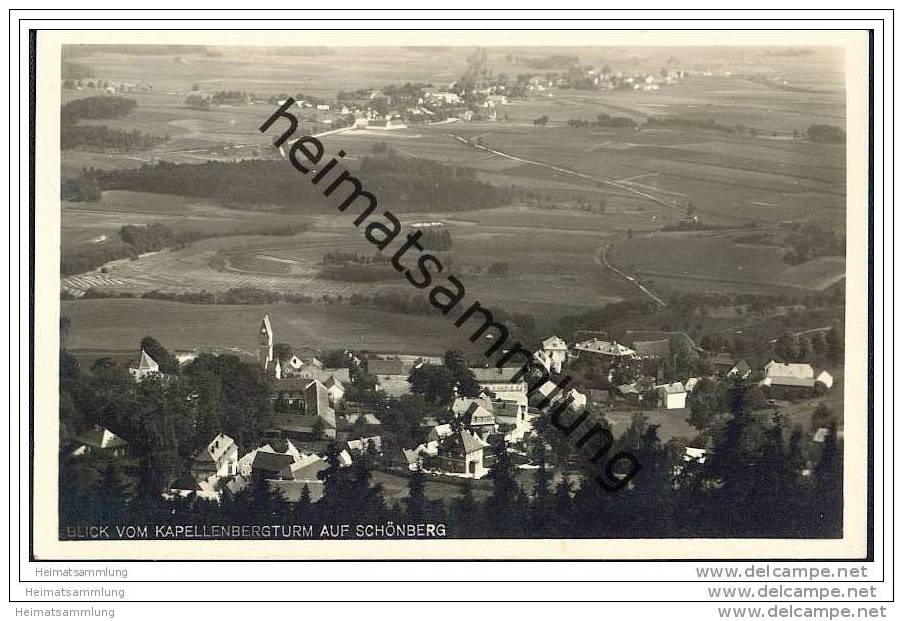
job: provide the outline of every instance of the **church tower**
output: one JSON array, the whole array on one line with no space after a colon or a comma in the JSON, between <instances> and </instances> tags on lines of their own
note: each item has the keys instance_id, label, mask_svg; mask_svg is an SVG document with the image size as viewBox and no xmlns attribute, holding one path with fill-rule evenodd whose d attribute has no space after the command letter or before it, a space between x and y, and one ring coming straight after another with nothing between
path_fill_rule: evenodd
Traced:
<instances>
[{"instance_id":1,"label":"church tower","mask_svg":"<svg viewBox=\"0 0 903 621\"><path fill-rule=\"evenodd\" d=\"M260 325L258 336L258 346L257 350L259 366L265 371L269 369L270 364L273 360L273 332L268 315L265 315Z\"/></svg>"}]
</instances>

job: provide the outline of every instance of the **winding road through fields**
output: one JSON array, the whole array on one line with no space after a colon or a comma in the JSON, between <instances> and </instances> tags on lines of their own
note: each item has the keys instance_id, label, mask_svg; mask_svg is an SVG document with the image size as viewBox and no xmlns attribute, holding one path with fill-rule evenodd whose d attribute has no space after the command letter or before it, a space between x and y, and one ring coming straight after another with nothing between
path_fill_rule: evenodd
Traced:
<instances>
[{"instance_id":1,"label":"winding road through fields","mask_svg":"<svg viewBox=\"0 0 903 621\"><path fill-rule=\"evenodd\" d=\"M652 292L635 278L610 264L607 256L612 244L607 244L600 248L595 258L595 262L599 265L604 267L625 279L631 284L638 288L639 290L663 308L667 306L666 302Z\"/></svg>"},{"instance_id":2,"label":"winding road through fields","mask_svg":"<svg viewBox=\"0 0 903 621\"><path fill-rule=\"evenodd\" d=\"M474 144L464 137L448 133L446 135L476 149L515 161L545 168L573 176L599 184L615 188L634 195L646 200L674 211L682 216L686 215L686 208L664 200L649 193L638 189L630 183L583 173L559 166L539 161L524 158L507 153L482 145Z\"/></svg>"}]
</instances>

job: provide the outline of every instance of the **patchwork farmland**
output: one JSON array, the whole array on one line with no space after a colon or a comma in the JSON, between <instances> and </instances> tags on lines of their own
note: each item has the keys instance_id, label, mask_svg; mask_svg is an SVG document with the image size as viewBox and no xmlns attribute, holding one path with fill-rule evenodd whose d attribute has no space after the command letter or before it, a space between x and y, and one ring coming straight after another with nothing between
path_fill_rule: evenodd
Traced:
<instances>
[{"instance_id":1,"label":"patchwork farmland","mask_svg":"<svg viewBox=\"0 0 903 621\"><path fill-rule=\"evenodd\" d=\"M319 115L300 111L300 132L319 133L328 152L347 151L344 164L353 171L381 148L404 157L473 169L477 179L501 188L515 188L527 197L493 209L471 209L464 200L453 212L428 214L449 232L454 243L441 255L481 301L515 312L531 313L543 324L619 300L645 299L637 281L659 296L683 292L756 292L801 296L827 289L844 279L843 257L820 257L795 266L784 262L788 246L746 246L735 241L742 230L773 231L789 224L811 224L842 233L845 220L845 146L798 139L810 124L841 124L845 114L842 84L831 51L807 60L808 71L801 73L792 58L762 53L757 60L733 51L717 62L700 48L674 50L691 70L687 78L659 91L584 91L553 87L501 105L496 121L452 119L414 124L399 129L331 129ZM338 92L408 82L449 84L464 72L468 61L455 48L391 50L380 56L351 47L295 56L290 51L223 48L207 53L189 53L165 68L156 57L91 50L78 59L112 82L151 83L154 89L130 93L138 107L124 118L84 121L170 138L154 148L126 152L74 149L62 153L62 176L72 178L86 169L136 168L165 161L179 164L281 157L258 128L274 108L260 98L300 92L328 99ZM373 250L347 218L319 206L303 214L286 207L137 191L107 190L98 202L62 202L62 252L116 246L121 226L161 223L178 233L194 232L208 238L180 248L117 261L60 279L68 310L116 302L80 299L84 294L119 295L214 293L245 287L318 299L412 291L403 278L354 283L321 277L321 259L333 250L373 255ZM670 57L654 49L642 60L622 50L574 49L589 62L617 63L627 71L655 70ZM255 92L257 100L193 110L184 103L189 95L228 89ZM511 76L530 70L510 50L489 50L491 65ZM601 114L631 118L637 128L569 127L571 120L591 121ZM694 126L659 126L646 121L659 117L714 120L719 128L746 128L740 132ZM784 88L741 69L752 62L800 87ZM253 235L254 230L303 224L310 228L293 236ZM714 230L670 231L692 214ZM398 211L406 228L425 219L425 214ZM83 91L63 90L63 103L87 96ZM605 247L614 271L599 260ZM488 272L491 265L505 265L504 274Z\"/></svg>"}]
</instances>

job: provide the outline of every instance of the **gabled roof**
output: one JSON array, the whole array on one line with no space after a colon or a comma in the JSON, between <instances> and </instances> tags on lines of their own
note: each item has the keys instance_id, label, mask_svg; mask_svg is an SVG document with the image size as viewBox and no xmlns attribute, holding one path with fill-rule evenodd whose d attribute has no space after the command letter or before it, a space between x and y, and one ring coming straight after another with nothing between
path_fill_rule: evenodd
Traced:
<instances>
[{"instance_id":1,"label":"gabled roof","mask_svg":"<svg viewBox=\"0 0 903 621\"><path fill-rule=\"evenodd\" d=\"M610 342L592 338L592 339L575 344L575 349L582 351L604 355L615 356L628 356L635 355L635 351L623 345L616 342Z\"/></svg>"},{"instance_id":2,"label":"gabled roof","mask_svg":"<svg viewBox=\"0 0 903 621\"><path fill-rule=\"evenodd\" d=\"M290 455L278 453L272 453L264 451L257 451L252 464L252 470L257 470L266 474L279 473L294 462L294 458Z\"/></svg>"},{"instance_id":3,"label":"gabled roof","mask_svg":"<svg viewBox=\"0 0 903 621\"><path fill-rule=\"evenodd\" d=\"M773 360L765 366L766 373L766 377L779 378L814 379L814 371L811 365L799 363L779 363Z\"/></svg>"},{"instance_id":4,"label":"gabled roof","mask_svg":"<svg viewBox=\"0 0 903 621\"><path fill-rule=\"evenodd\" d=\"M218 461L230 448L235 446L233 438L221 433L205 446L198 450L194 457L194 461Z\"/></svg>"},{"instance_id":5,"label":"gabled roof","mask_svg":"<svg viewBox=\"0 0 903 621\"><path fill-rule=\"evenodd\" d=\"M521 373L522 367L513 367L491 368L472 368L470 369L478 383L482 384L501 383L515 383L514 377Z\"/></svg>"},{"instance_id":6,"label":"gabled roof","mask_svg":"<svg viewBox=\"0 0 903 621\"><path fill-rule=\"evenodd\" d=\"M446 438L442 443L442 448L446 450L460 450L465 454L474 452L490 446L480 438L480 437L468 430L463 430Z\"/></svg>"},{"instance_id":7,"label":"gabled roof","mask_svg":"<svg viewBox=\"0 0 903 621\"><path fill-rule=\"evenodd\" d=\"M469 425L478 425L495 424L495 419L494 414L479 403L480 402L472 401L464 414L464 418Z\"/></svg>"},{"instance_id":8,"label":"gabled roof","mask_svg":"<svg viewBox=\"0 0 903 621\"><path fill-rule=\"evenodd\" d=\"M667 394L681 394L686 392L684 385L679 382L673 382L673 383L662 385L656 386L656 389L663 392Z\"/></svg>"},{"instance_id":9,"label":"gabled roof","mask_svg":"<svg viewBox=\"0 0 903 621\"><path fill-rule=\"evenodd\" d=\"M452 428L450 424L444 424L440 425L437 425L430 430L427 440L430 441L440 440L450 436L453 432Z\"/></svg>"},{"instance_id":10,"label":"gabled roof","mask_svg":"<svg viewBox=\"0 0 903 621\"><path fill-rule=\"evenodd\" d=\"M547 397L555 392L558 388L557 384L549 380L546 381L536 389L536 392L542 396Z\"/></svg>"},{"instance_id":11,"label":"gabled roof","mask_svg":"<svg viewBox=\"0 0 903 621\"><path fill-rule=\"evenodd\" d=\"M554 335L553 335L542 342L542 350L566 350L567 346L566 342L562 339Z\"/></svg>"},{"instance_id":12,"label":"gabled roof","mask_svg":"<svg viewBox=\"0 0 903 621\"><path fill-rule=\"evenodd\" d=\"M638 394L639 392L635 384L624 384L617 387L617 389L622 395L633 394Z\"/></svg>"},{"instance_id":13,"label":"gabled roof","mask_svg":"<svg viewBox=\"0 0 903 621\"><path fill-rule=\"evenodd\" d=\"M734 358L731 354L723 352L719 352L709 357L708 362L713 365L718 366L723 366L732 367L734 364Z\"/></svg>"},{"instance_id":14,"label":"gabled roof","mask_svg":"<svg viewBox=\"0 0 903 621\"><path fill-rule=\"evenodd\" d=\"M478 405L491 412L492 410L492 400L486 396L480 397L459 397L454 400L451 407L451 411L459 416L465 414L471 409L473 405Z\"/></svg>"},{"instance_id":15,"label":"gabled roof","mask_svg":"<svg viewBox=\"0 0 903 621\"><path fill-rule=\"evenodd\" d=\"M128 444L124 440L104 427L95 425L95 426L80 433L75 439L76 441L93 448L108 449L126 446Z\"/></svg>"},{"instance_id":16,"label":"gabled roof","mask_svg":"<svg viewBox=\"0 0 903 621\"><path fill-rule=\"evenodd\" d=\"M275 391L278 392L302 392L317 380L303 377L286 377L288 378L274 379L272 384Z\"/></svg>"},{"instance_id":17,"label":"gabled roof","mask_svg":"<svg viewBox=\"0 0 903 621\"><path fill-rule=\"evenodd\" d=\"M142 349L140 358L136 368L140 370L147 370L154 371L159 370L159 366L157 362L152 358L148 355L146 351Z\"/></svg>"},{"instance_id":18,"label":"gabled roof","mask_svg":"<svg viewBox=\"0 0 903 621\"><path fill-rule=\"evenodd\" d=\"M382 445L380 436L372 436L348 441L347 443L349 450L353 450L357 451L366 452L371 445L372 445L375 450L380 451Z\"/></svg>"}]
</instances>

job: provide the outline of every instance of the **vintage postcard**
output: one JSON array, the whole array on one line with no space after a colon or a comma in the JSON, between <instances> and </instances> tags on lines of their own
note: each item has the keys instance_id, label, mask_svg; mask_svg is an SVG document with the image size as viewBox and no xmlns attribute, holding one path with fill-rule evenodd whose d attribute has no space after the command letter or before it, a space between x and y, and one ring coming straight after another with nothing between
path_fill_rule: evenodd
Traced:
<instances>
[{"instance_id":1,"label":"vintage postcard","mask_svg":"<svg viewBox=\"0 0 903 621\"><path fill-rule=\"evenodd\" d=\"M35 559L862 559L868 555L869 400L869 40L867 31L141 31L47 31L35 35L35 399L33 415L33 553Z\"/></svg>"}]
</instances>

